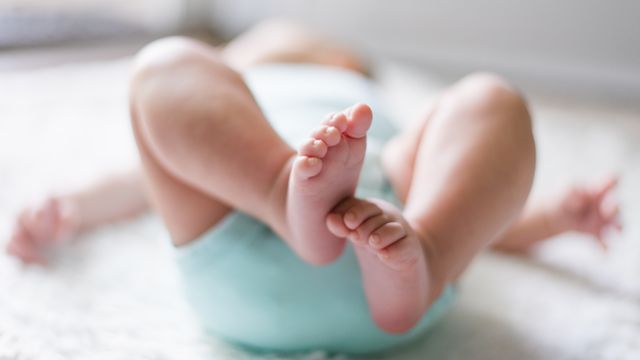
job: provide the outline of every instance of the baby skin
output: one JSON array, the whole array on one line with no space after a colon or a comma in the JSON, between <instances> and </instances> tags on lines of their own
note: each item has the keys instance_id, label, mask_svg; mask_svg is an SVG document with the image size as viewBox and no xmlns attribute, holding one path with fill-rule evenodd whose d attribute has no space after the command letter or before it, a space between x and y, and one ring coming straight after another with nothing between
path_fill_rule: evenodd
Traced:
<instances>
[{"instance_id":1,"label":"baby skin","mask_svg":"<svg viewBox=\"0 0 640 360\"><path fill-rule=\"evenodd\" d=\"M149 208L157 210L177 247L191 242L234 209L245 212L270 226L299 257L313 265L329 264L339 257L348 241L354 246L371 315L378 326L389 333L401 333L413 328L448 283L454 282L478 253L489 246L508 252L526 252L543 240L567 231L580 231L603 239L606 228L617 227L617 205L609 200L617 179L613 178L597 185L575 186L555 198L528 200L535 167L535 148L527 106L518 93L498 77L485 74L471 75L448 88L416 126L387 143L383 153L384 170L403 205L403 210L378 199L359 199L354 197L365 154L368 130L372 122L372 108L360 103L317 121L319 126L298 150L290 148L273 130L242 79L215 49L194 41L174 38L150 44L137 58L130 94L132 125L144 171L116 177L75 193L60 196L42 206L24 211L19 217L7 251L28 262L44 261L41 250L59 240L112 221L126 219Z\"/></svg>"},{"instance_id":2,"label":"baby skin","mask_svg":"<svg viewBox=\"0 0 640 360\"><path fill-rule=\"evenodd\" d=\"M354 245L363 276L363 282L374 321L389 331L404 331L403 324L414 321L416 314L422 314L428 305L430 284L430 272L423 244L426 240L420 238L403 217L401 211L394 206L381 200L371 199L367 200L353 198L366 150L366 133L372 122L372 111L367 105L358 104L342 112L329 115L325 122L299 150L291 172L287 210L293 238L307 243L303 246L311 252L322 251L335 255L328 260L334 260L344 247L344 239L349 239ZM415 313L407 313L404 309L415 309ZM396 315L407 314L408 320Z\"/></svg>"},{"instance_id":3,"label":"baby skin","mask_svg":"<svg viewBox=\"0 0 640 360\"><path fill-rule=\"evenodd\" d=\"M444 288L437 281L443 275L436 273L444 270L436 268L433 239L428 236L428 232L418 223L411 225L398 207L379 199L360 199L353 196L366 151L366 133L372 122L372 111L367 105L357 104L342 112L328 115L326 119L299 150L291 171L289 186L287 211L292 234L298 249L312 253L335 254L322 260L334 260L342 251L345 238L353 245L361 269L363 285L373 320L383 329L392 333L400 333L409 329L427 309ZM604 182L587 188L576 186L557 202L544 204L547 208L541 211L539 206L524 210L523 219L515 224L494 246L500 250L515 252L527 252L538 242L560 233L575 230L593 235L604 248L604 230L609 227L622 230L617 218L618 206L604 201L617 183L616 177L610 177Z\"/></svg>"},{"instance_id":4,"label":"baby skin","mask_svg":"<svg viewBox=\"0 0 640 360\"><path fill-rule=\"evenodd\" d=\"M367 105L358 104L344 111L328 115L293 157L289 176L288 211L292 233L301 232L295 239L297 248L317 249L339 256L347 240L353 245L362 271L363 285L374 321L386 331L398 333L408 330L426 310L442 289L434 286L438 278L433 241L415 225L410 224L401 210L389 203L378 199L360 199L353 196L366 150L366 133L372 122L372 111ZM111 178L74 193L49 198L40 205L24 210L19 217L6 251L28 263L46 263L40 250L59 244L80 233L114 221L127 219L147 209L139 173L133 172ZM555 235L569 231L577 231L592 235L604 246L604 230L610 227L620 230L617 205L605 200L611 200L610 192L618 182L614 176L603 182L586 186L573 186L553 200L538 201L526 207L520 219L494 243L494 248L505 252L526 253L538 243ZM304 231L310 227L316 231Z\"/></svg>"},{"instance_id":5,"label":"baby skin","mask_svg":"<svg viewBox=\"0 0 640 360\"><path fill-rule=\"evenodd\" d=\"M290 242L295 242L298 253L310 262L320 264L331 262L343 251L345 236L330 231L326 224L325 218L332 208L342 200L354 194L357 185L364 159L366 148L366 134L372 122L372 110L367 106L360 103L344 111L328 115L326 120L311 135L309 140L299 149L291 170L287 195L287 218L290 229Z\"/></svg>"}]
</instances>

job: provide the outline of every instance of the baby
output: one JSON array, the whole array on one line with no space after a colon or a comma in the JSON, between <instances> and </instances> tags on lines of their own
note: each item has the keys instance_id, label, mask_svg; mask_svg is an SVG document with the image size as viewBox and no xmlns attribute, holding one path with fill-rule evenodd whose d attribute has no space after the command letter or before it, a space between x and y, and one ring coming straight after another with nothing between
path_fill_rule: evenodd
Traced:
<instances>
[{"instance_id":1,"label":"baby","mask_svg":"<svg viewBox=\"0 0 640 360\"><path fill-rule=\"evenodd\" d=\"M258 350L279 351L325 350L354 353L379 352L415 339L440 316L453 299L455 281L484 247L523 254L541 241L570 230L592 235L604 246L604 231L611 227L619 229L617 204L607 200L616 183L615 176L595 185L573 187L558 196L545 199L528 199L535 171L535 147L528 109L520 94L500 78L487 74L470 75L449 88L428 109L415 126L396 135L375 95L364 64L355 54L286 23L272 21L258 26L221 49L178 37L156 41L142 50L135 61L130 94L131 121L142 164L142 171L119 175L78 192L54 197L21 213L7 251L27 262L43 262L42 248L108 222L126 219L151 207L159 213L171 235L188 299L207 330L232 342Z\"/></svg>"}]
</instances>

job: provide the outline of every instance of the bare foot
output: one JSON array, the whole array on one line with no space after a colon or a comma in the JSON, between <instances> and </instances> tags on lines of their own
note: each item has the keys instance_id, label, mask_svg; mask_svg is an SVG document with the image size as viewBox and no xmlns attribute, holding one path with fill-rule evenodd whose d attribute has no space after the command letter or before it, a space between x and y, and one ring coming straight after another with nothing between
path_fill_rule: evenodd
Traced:
<instances>
[{"instance_id":1,"label":"bare foot","mask_svg":"<svg viewBox=\"0 0 640 360\"><path fill-rule=\"evenodd\" d=\"M50 246L58 244L69 238L76 230L76 226L73 214L74 210L72 206L60 198L53 197L48 199L38 206L24 210L18 217L10 240L6 248L8 253L20 259L26 263L38 263L43 264L45 261L42 251Z\"/></svg>"},{"instance_id":2,"label":"bare foot","mask_svg":"<svg viewBox=\"0 0 640 360\"><path fill-rule=\"evenodd\" d=\"M424 240L415 232L395 206L381 200L372 199L368 200L349 198L340 203L326 219L326 225L335 236L348 238L353 243L362 271L363 283L373 320L383 330L393 333L400 333L408 331L418 322L430 304L433 284Z\"/></svg>"},{"instance_id":3,"label":"bare foot","mask_svg":"<svg viewBox=\"0 0 640 360\"><path fill-rule=\"evenodd\" d=\"M345 244L344 239L333 234L327 229L325 218L336 204L348 197L353 196L357 185L366 150L366 134L371 124L372 118L372 111L367 105L358 104L342 112L330 115L299 150L290 174L287 201L287 218L291 234L290 245L304 259L313 264L326 264L336 259L341 253Z\"/></svg>"}]
</instances>

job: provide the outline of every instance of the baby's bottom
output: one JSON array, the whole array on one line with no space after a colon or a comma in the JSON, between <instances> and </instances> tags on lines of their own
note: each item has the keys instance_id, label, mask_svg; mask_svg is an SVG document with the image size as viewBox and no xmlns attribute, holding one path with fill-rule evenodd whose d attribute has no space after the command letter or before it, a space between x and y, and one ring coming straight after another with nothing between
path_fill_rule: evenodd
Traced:
<instances>
[{"instance_id":1,"label":"baby's bottom","mask_svg":"<svg viewBox=\"0 0 640 360\"><path fill-rule=\"evenodd\" d=\"M267 224L284 239L290 238L286 211L287 185L291 160L296 154L270 126L241 77L224 63L219 53L204 45L186 40L175 39L156 42L143 51L138 59L131 91L132 122L150 191L151 201L162 217L176 245L188 243L213 226L234 208L248 214ZM384 157L388 176L406 206L404 217L429 240L430 262L429 301L435 300L447 284L454 280L479 250L496 238L516 217L527 197L534 171L535 154L528 111L520 96L501 80L489 75L474 75L464 79L446 91L424 117L419 127L398 137L387 146ZM402 310L416 313L409 317L414 319L425 309L418 307Z\"/></svg>"}]
</instances>

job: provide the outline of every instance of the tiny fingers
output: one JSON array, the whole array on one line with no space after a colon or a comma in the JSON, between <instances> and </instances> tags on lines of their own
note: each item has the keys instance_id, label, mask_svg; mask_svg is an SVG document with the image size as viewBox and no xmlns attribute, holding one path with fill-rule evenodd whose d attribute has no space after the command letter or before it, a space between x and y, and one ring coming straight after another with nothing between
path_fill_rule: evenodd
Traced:
<instances>
[{"instance_id":1,"label":"tiny fingers","mask_svg":"<svg viewBox=\"0 0 640 360\"><path fill-rule=\"evenodd\" d=\"M605 223L610 223L616 220L619 215L620 211L619 205L617 204L603 204L600 208L600 216Z\"/></svg>"},{"instance_id":2,"label":"tiny fingers","mask_svg":"<svg viewBox=\"0 0 640 360\"><path fill-rule=\"evenodd\" d=\"M603 230L600 230L596 235L596 241L600 248L604 251L608 251L608 245L605 239Z\"/></svg>"},{"instance_id":3,"label":"tiny fingers","mask_svg":"<svg viewBox=\"0 0 640 360\"><path fill-rule=\"evenodd\" d=\"M6 252L11 255L19 259L25 263L31 263L44 264L44 259L37 249L35 245L31 241L28 234L25 232L18 230L14 235L9 243L6 248Z\"/></svg>"},{"instance_id":4,"label":"tiny fingers","mask_svg":"<svg viewBox=\"0 0 640 360\"><path fill-rule=\"evenodd\" d=\"M611 192L617 185L619 181L619 176L612 175L607 178L599 184L594 187L591 191L592 195L601 203L607 195L611 193Z\"/></svg>"}]
</instances>

